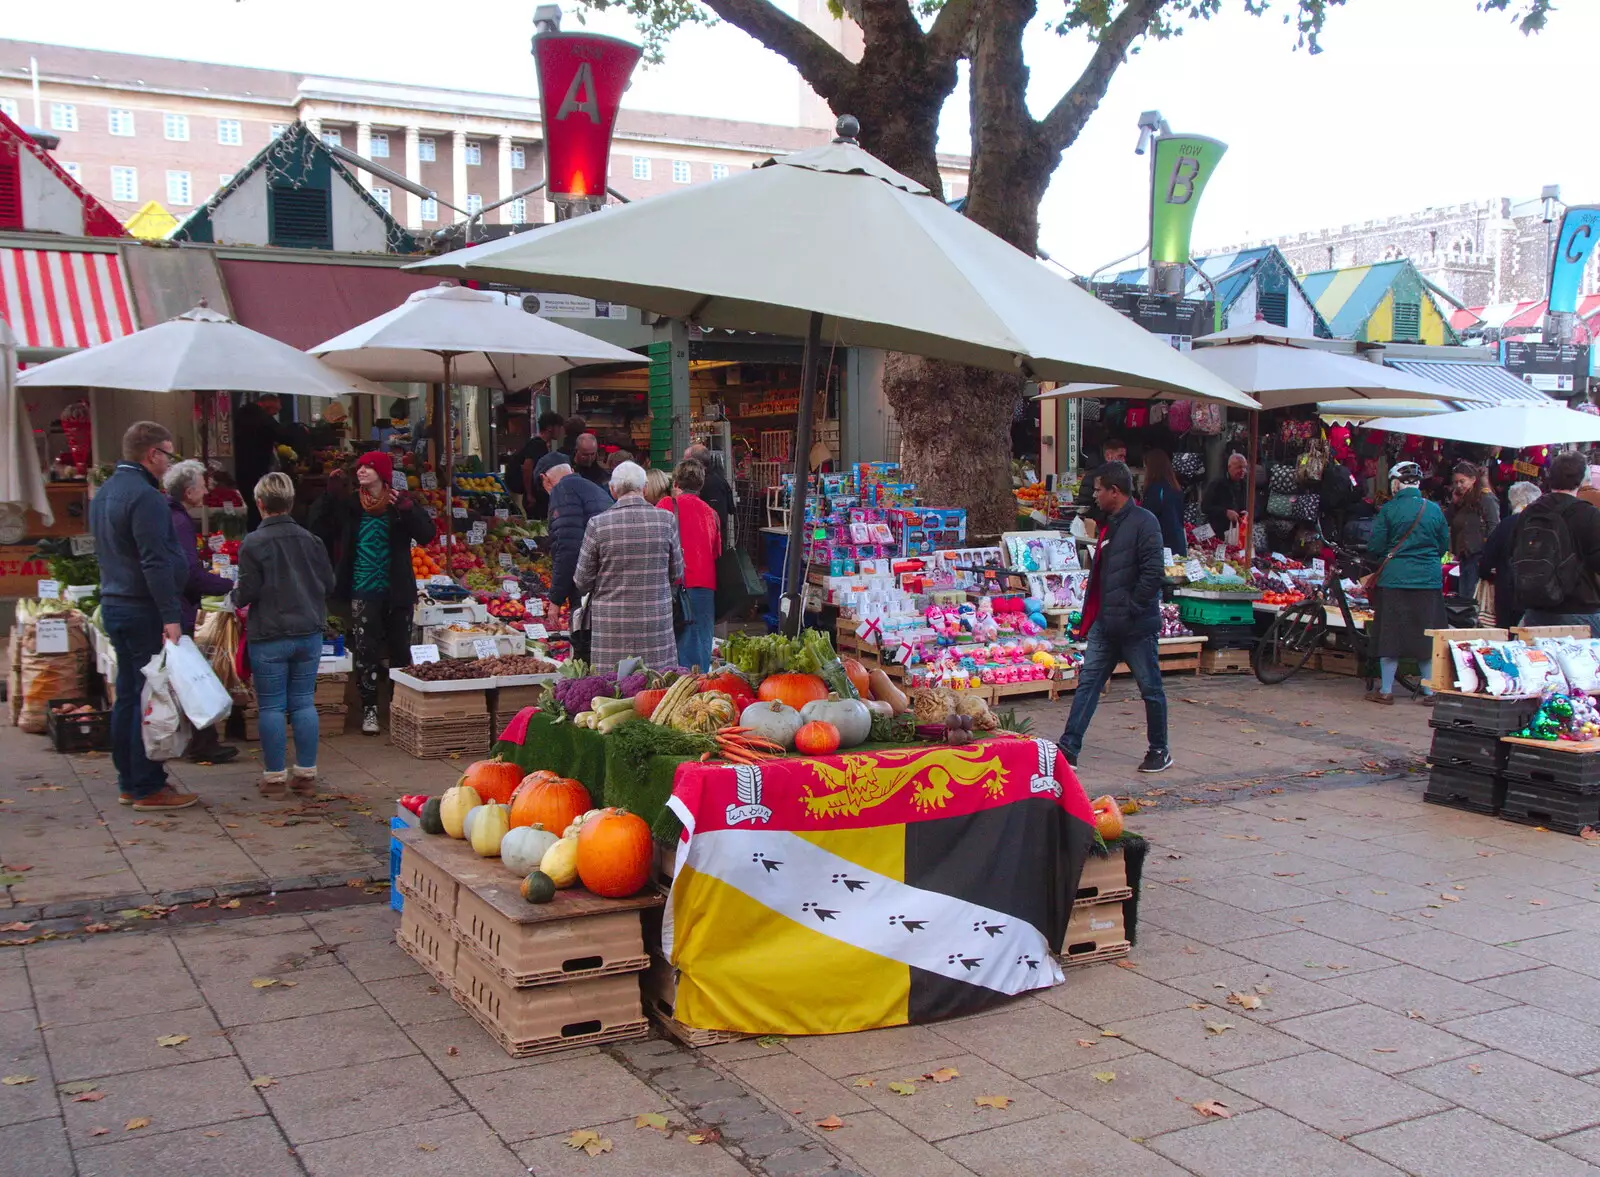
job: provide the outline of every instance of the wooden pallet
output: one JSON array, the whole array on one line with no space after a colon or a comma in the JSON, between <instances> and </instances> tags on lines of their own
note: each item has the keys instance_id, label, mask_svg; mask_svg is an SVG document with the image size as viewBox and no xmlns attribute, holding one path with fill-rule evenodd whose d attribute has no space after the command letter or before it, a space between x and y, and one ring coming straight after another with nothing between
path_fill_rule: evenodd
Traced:
<instances>
[{"instance_id":1,"label":"wooden pallet","mask_svg":"<svg viewBox=\"0 0 1600 1177\"><path fill-rule=\"evenodd\" d=\"M1239 675L1253 673L1248 650L1234 649L1203 650L1200 656L1200 673L1211 675Z\"/></svg>"},{"instance_id":2,"label":"wooden pallet","mask_svg":"<svg viewBox=\"0 0 1600 1177\"><path fill-rule=\"evenodd\" d=\"M1158 661L1162 673L1178 671L1192 671L1198 676L1201 671L1201 658L1206 640L1202 637L1158 639ZM1126 663L1119 663L1112 671L1113 676L1132 674Z\"/></svg>"},{"instance_id":3,"label":"wooden pallet","mask_svg":"<svg viewBox=\"0 0 1600 1177\"><path fill-rule=\"evenodd\" d=\"M1434 692L1447 691L1454 693L1455 679L1454 662L1447 645L1453 641L1474 641L1503 642L1509 640L1508 630L1495 628L1425 629L1424 634L1432 639L1432 676L1428 685Z\"/></svg>"},{"instance_id":4,"label":"wooden pallet","mask_svg":"<svg viewBox=\"0 0 1600 1177\"><path fill-rule=\"evenodd\" d=\"M1065 679L1048 679L990 686L992 696L989 701L992 707L1007 699L1019 697L1045 697L1051 701L1075 691L1075 674Z\"/></svg>"}]
</instances>

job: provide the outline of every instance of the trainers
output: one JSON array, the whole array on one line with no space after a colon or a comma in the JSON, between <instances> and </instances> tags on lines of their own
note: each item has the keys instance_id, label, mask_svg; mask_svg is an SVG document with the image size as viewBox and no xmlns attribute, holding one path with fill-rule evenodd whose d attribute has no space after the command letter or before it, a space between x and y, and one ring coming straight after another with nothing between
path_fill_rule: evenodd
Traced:
<instances>
[{"instance_id":1,"label":"trainers","mask_svg":"<svg viewBox=\"0 0 1600 1177\"><path fill-rule=\"evenodd\" d=\"M1149 750L1146 756L1138 767L1138 772L1152 774L1164 771L1172 766L1173 760L1168 750Z\"/></svg>"},{"instance_id":2,"label":"trainers","mask_svg":"<svg viewBox=\"0 0 1600 1177\"><path fill-rule=\"evenodd\" d=\"M1078 761L1077 754L1066 750L1062 749L1064 755L1069 765L1073 767L1077 767Z\"/></svg>"},{"instance_id":3,"label":"trainers","mask_svg":"<svg viewBox=\"0 0 1600 1177\"><path fill-rule=\"evenodd\" d=\"M363 715L361 728L362 734L375 735L380 733L380 727L377 706L368 706L363 708Z\"/></svg>"},{"instance_id":4,"label":"trainers","mask_svg":"<svg viewBox=\"0 0 1600 1177\"><path fill-rule=\"evenodd\" d=\"M154 794L133 800L132 807L135 811L163 811L187 808L196 805L199 801L198 795L178 792L169 786Z\"/></svg>"},{"instance_id":5,"label":"trainers","mask_svg":"<svg viewBox=\"0 0 1600 1177\"><path fill-rule=\"evenodd\" d=\"M236 758L239 754L239 749L235 746L218 744L202 752L192 754L186 757L191 763L217 765L226 763Z\"/></svg>"},{"instance_id":6,"label":"trainers","mask_svg":"<svg viewBox=\"0 0 1600 1177\"><path fill-rule=\"evenodd\" d=\"M125 806L129 806L133 805L136 799L132 794L124 792L119 792L118 799L119 804Z\"/></svg>"}]
</instances>

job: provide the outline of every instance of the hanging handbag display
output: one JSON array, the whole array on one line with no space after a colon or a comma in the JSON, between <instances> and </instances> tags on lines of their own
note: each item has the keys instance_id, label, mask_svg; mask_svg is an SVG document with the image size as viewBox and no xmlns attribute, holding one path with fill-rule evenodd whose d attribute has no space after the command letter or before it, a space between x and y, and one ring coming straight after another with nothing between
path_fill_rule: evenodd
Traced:
<instances>
[{"instance_id":1,"label":"hanging handbag display","mask_svg":"<svg viewBox=\"0 0 1600 1177\"><path fill-rule=\"evenodd\" d=\"M1269 474L1269 489L1271 493L1285 495L1293 493L1296 489L1298 481L1296 467L1291 464L1279 464L1271 467Z\"/></svg>"},{"instance_id":2,"label":"hanging handbag display","mask_svg":"<svg viewBox=\"0 0 1600 1177\"><path fill-rule=\"evenodd\" d=\"M1296 519L1308 522L1316 522L1320 516L1321 506L1321 495L1316 493L1291 495L1291 516Z\"/></svg>"},{"instance_id":3,"label":"hanging handbag display","mask_svg":"<svg viewBox=\"0 0 1600 1177\"><path fill-rule=\"evenodd\" d=\"M1280 519L1289 519L1293 517L1293 496L1286 493L1275 492L1268 495L1267 511L1270 516Z\"/></svg>"}]
</instances>

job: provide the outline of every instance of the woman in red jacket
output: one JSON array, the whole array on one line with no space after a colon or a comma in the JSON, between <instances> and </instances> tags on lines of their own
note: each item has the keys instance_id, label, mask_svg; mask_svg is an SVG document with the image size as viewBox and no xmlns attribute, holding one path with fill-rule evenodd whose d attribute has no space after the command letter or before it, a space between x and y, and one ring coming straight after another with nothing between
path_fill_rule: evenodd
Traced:
<instances>
[{"instance_id":1,"label":"woman in red jacket","mask_svg":"<svg viewBox=\"0 0 1600 1177\"><path fill-rule=\"evenodd\" d=\"M679 637L677 653L680 665L705 671L711 668L712 638L715 616L716 564L722 550L721 523L716 511L698 496L705 483L705 468L700 462L685 460L678 465L674 474L672 495L661 499L657 506L677 514L685 570L683 583L692 615L692 621Z\"/></svg>"}]
</instances>

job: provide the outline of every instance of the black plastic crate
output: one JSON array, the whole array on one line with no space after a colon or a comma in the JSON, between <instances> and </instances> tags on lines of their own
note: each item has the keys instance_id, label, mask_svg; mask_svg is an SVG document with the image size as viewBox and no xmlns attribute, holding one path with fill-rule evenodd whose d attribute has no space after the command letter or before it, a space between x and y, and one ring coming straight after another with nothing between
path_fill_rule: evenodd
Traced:
<instances>
[{"instance_id":1,"label":"black plastic crate","mask_svg":"<svg viewBox=\"0 0 1600 1177\"><path fill-rule=\"evenodd\" d=\"M110 750L110 709L102 709L96 700L88 698L51 699L47 706L47 732L56 751L66 753ZM96 711L67 715L59 714L57 708L63 706L80 706L84 704L94 706Z\"/></svg>"},{"instance_id":2,"label":"black plastic crate","mask_svg":"<svg viewBox=\"0 0 1600 1177\"><path fill-rule=\"evenodd\" d=\"M1519 744L1504 744L1508 751L1504 771L1507 778L1542 788L1587 795L1600 794L1600 752L1580 752L1563 750L1557 747L1536 747Z\"/></svg>"},{"instance_id":3,"label":"black plastic crate","mask_svg":"<svg viewBox=\"0 0 1600 1177\"><path fill-rule=\"evenodd\" d=\"M1498 736L1511 734L1523 728L1534 717L1540 702L1539 698L1513 699L1439 692L1429 720L1430 726L1443 730L1460 730Z\"/></svg>"},{"instance_id":4,"label":"black plastic crate","mask_svg":"<svg viewBox=\"0 0 1600 1177\"><path fill-rule=\"evenodd\" d=\"M1496 773L1504 770L1510 745L1504 744L1499 736L1482 734L1470 729L1441 728L1435 731L1427 761L1435 767L1464 769L1474 772Z\"/></svg>"},{"instance_id":5,"label":"black plastic crate","mask_svg":"<svg viewBox=\"0 0 1600 1177\"><path fill-rule=\"evenodd\" d=\"M1236 649L1253 647L1258 639L1254 625L1205 625L1187 624L1196 636L1206 637L1208 649Z\"/></svg>"},{"instance_id":6,"label":"black plastic crate","mask_svg":"<svg viewBox=\"0 0 1600 1177\"><path fill-rule=\"evenodd\" d=\"M1422 799L1426 802L1487 815L1497 814L1503 804L1507 789L1506 781L1499 775L1462 769L1436 766L1431 771Z\"/></svg>"},{"instance_id":7,"label":"black plastic crate","mask_svg":"<svg viewBox=\"0 0 1600 1177\"><path fill-rule=\"evenodd\" d=\"M1535 825L1559 832L1576 835L1585 827L1600 828L1600 794L1587 795L1550 789L1517 781L1508 781L1500 817L1522 824Z\"/></svg>"}]
</instances>

